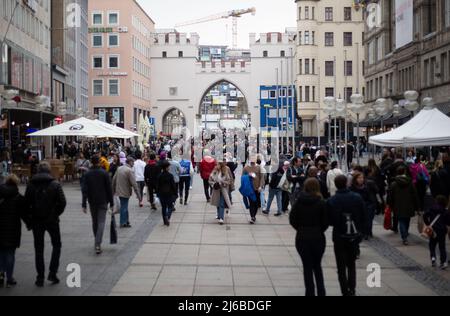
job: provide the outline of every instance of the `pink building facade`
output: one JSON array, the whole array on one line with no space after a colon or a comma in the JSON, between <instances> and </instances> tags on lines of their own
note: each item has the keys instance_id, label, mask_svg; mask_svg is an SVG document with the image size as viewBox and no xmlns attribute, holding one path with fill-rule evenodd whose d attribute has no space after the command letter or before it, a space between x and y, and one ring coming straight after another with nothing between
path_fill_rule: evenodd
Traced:
<instances>
[{"instance_id":1,"label":"pink building facade","mask_svg":"<svg viewBox=\"0 0 450 316\"><path fill-rule=\"evenodd\" d=\"M119 126L129 130L136 128L141 112L146 116L150 116L151 106L150 97L150 36L154 31L155 23L145 12L135 0L112 1L108 0L89 0L89 55L90 69L89 74L90 88L89 107L91 112L97 115L100 120L110 123L115 123Z\"/></svg>"}]
</instances>

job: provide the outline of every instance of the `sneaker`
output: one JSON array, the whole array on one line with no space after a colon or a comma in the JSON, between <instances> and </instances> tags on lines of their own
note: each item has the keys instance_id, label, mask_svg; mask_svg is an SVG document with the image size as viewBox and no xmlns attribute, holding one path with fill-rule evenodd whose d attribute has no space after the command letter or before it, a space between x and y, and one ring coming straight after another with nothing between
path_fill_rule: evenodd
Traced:
<instances>
[{"instance_id":1,"label":"sneaker","mask_svg":"<svg viewBox=\"0 0 450 316\"><path fill-rule=\"evenodd\" d=\"M156 206L154 204L151 206L151 210L157 210Z\"/></svg>"},{"instance_id":2,"label":"sneaker","mask_svg":"<svg viewBox=\"0 0 450 316\"><path fill-rule=\"evenodd\" d=\"M433 258L431 259L432 263L432 267L435 268L436 266L436 258Z\"/></svg>"},{"instance_id":3,"label":"sneaker","mask_svg":"<svg viewBox=\"0 0 450 316\"><path fill-rule=\"evenodd\" d=\"M10 279L12 280L8 280L6 284L6 287L9 288L13 287L17 285L17 281L14 279Z\"/></svg>"},{"instance_id":4,"label":"sneaker","mask_svg":"<svg viewBox=\"0 0 450 316\"><path fill-rule=\"evenodd\" d=\"M265 215L269 215L269 211L266 210L261 212Z\"/></svg>"},{"instance_id":5,"label":"sneaker","mask_svg":"<svg viewBox=\"0 0 450 316\"><path fill-rule=\"evenodd\" d=\"M35 284L38 288L40 288L44 287L44 279L38 278L37 279L36 281Z\"/></svg>"},{"instance_id":6,"label":"sneaker","mask_svg":"<svg viewBox=\"0 0 450 316\"><path fill-rule=\"evenodd\" d=\"M216 216L216 220L219 220L219 216Z\"/></svg>"},{"instance_id":7,"label":"sneaker","mask_svg":"<svg viewBox=\"0 0 450 316\"><path fill-rule=\"evenodd\" d=\"M100 246L96 246L95 249L96 254L98 255L102 254L102 250Z\"/></svg>"},{"instance_id":8,"label":"sneaker","mask_svg":"<svg viewBox=\"0 0 450 316\"><path fill-rule=\"evenodd\" d=\"M274 214L274 216L278 217L284 215L281 213L278 213Z\"/></svg>"},{"instance_id":9,"label":"sneaker","mask_svg":"<svg viewBox=\"0 0 450 316\"><path fill-rule=\"evenodd\" d=\"M186 206L188 206L188 201L185 201L184 204Z\"/></svg>"},{"instance_id":10,"label":"sneaker","mask_svg":"<svg viewBox=\"0 0 450 316\"><path fill-rule=\"evenodd\" d=\"M219 224L222 225L224 224L224 220L223 219L219 219Z\"/></svg>"},{"instance_id":11,"label":"sneaker","mask_svg":"<svg viewBox=\"0 0 450 316\"><path fill-rule=\"evenodd\" d=\"M193 190L193 188L194 187L190 186L190 190Z\"/></svg>"},{"instance_id":12,"label":"sneaker","mask_svg":"<svg viewBox=\"0 0 450 316\"><path fill-rule=\"evenodd\" d=\"M163 222L164 220L164 225L166 226L170 226L170 223L168 217L164 217Z\"/></svg>"},{"instance_id":13,"label":"sneaker","mask_svg":"<svg viewBox=\"0 0 450 316\"><path fill-rule=\"evenodd\" d=\"M0 288L3 288L5 284L5 275L2 271L2 273L0 273Z\"/></svg>"},{"instance_id":14,"label":"sneaker","mask_svg":"<svg viewBox=\"0 0 450 316\"><path fill-rule=\"evenodd\" d=\"M442 264L441 263L440 268L442 270L446 270L448 267L448 263L446 262Z\"/></svg>"},{"instance_id":15,"label":"sneaker","mask_svg":"<svg viewBox=\"0 0 450 316\"><path fill-rule=\"evenodd\" d=\"M408 246L409 244L408 240L404 240L403 243L404 246Z\"/></svg>"},{"instance_id":16,"label":"sneaker","mask_svg":"<svg viewBox=\"0 0 450 316\"><path fill-rule=\"evenodd\" d=\"M60 280L57 278L56 274L51 274L53 275L49 275L48 279L49 283L50 281L52 285L56 285L60 283Z\"/></svg>"}]
</instances>

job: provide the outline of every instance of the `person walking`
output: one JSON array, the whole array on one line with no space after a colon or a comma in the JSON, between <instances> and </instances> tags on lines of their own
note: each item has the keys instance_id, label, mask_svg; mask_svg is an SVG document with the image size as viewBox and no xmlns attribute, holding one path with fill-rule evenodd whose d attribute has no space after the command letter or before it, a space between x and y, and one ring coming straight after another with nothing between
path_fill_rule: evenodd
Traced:
<instances>
[{"instance_id":1,"label":"person walking","mask_svg":"<svg viewBox=\"0 0 450 316\"><path fill-rule=\"evenodd\" d=\"M272 174L271 177L269 184L269 194L267 203L266 208L267 209L263 210L263 214L268 215L270 214L270 211L273 200L276 196L277 208L278 212L274 215L277 216L281 216L283 213L282 192L280 188L279 187L281 179L282 179L285 172L283 168L281 166L277 171Z\"/></svg>"},{"instance_id":2,"label":"person walking","mask_svg":"<svg viewBox=\"0 0 450 316\"><path fill-rule=\"evenodd\" d=\"M76 163L76 169L79 175L80 185L81 188L84 177L84 175L88 172L90 167L90 163L88 159L86 159L83 152L79 152L79 157Z\"/></svg>"},{"instance_id":3,"label":"person walking","mask_svg":"<svg viewBox=\"0 0 450 316\"><path fill-rule=\"evenodd\" d=\"M303 184L306 178L305 174L305 170L302 166L302 161L300 158L296 157L292 159L292 163L291 167L287 170L287 179L292 185L291 197L290 198L292 207L295 203L296 199L302 190L303 186Z\"/></svg>"},{"instance_id":4,"label":"person walking","mask_svg":"<svg viewBox=\"0 0 450 316\"><path fill-rule=\"evenodd\" d=\"M112 185L113 191L113 195L118 195L120 202L120 228L131 228L129 220L129 201L132 194L133 188L134 190L139 202L141 202L142 198L140 195L140 190L137 184L134 173L132 169L134 164L134 158L129 156L126 160L126 164L120 167L117 171L115 176L114 176Z\"/></svg>"},{"instance_id":5,"label":"person walking","mask_svg":"<svg viewBox=\"0 0 450 316\"><path fill-rule=\"evenodd\" d=\"M432 268L437 266L436 246L439 246L440 258L440 269L445 270L448 268L447 255L446 244L447 230L447 226L450 226L450 214L448 209L449 201L447 197L441 195L436 198L435 205L430 208L424 215L424 220L425 224L431 228L433 232L433 236L430 237L429 242L430 255L432 264Z\"/></svg>"},{"instance_id":6,"label":"person walking","mask_svg":"<svg viewBox=\"0 0 450 316\"><path fill-rule=\"evenodd\" d=\"M169 172L173 175L176 187L179 188L180 178L181 167L179 162L178 161L171 158L168 160L170 164ZM176 206L176 201L178 197L178 193L176 196L177 197L173 202L172 208L172 212L174 212L176 211L175 204Z\"/></svg>"},{"instance_id":7,"label":"person walking","mask_svg":"<svg viewBox=\"0 0 450 316\"><path fill-rule=\"evenodd\" d=\"M408 241L410 222L411 218L415 216L416 213L420 211L419 207L420 205L417 193L411 179L406 175L407 171L405 167L402 166L397 169L396 175L397 174L392 183L389 190L388 203L398 220L400 229L401 237L405 246L409 245Z\"/></svg>"},{"instance_id":8,"label":"person walking","mask_svg":"<svg viewBox=\"0 0 450 316\"><path fill-rule=\"evenodd\" d=\"M365 207L363 199L357 194L350 191L347 187L348 178L344 175L338 175L335 179L336 194L327 201L329 223L333 228L333 241L340 286L343 296L355 296L356 292L357 277L356 272L356 262L360 243L364 234L365 218Z\"/></svg>"},{"instance_id":9,"label":"person walking","mask_svg":"<svg viewBox=\"0 0 450 316\"><path fill-rule=\"evenodd\" d=\"M9 288L18 284L14 278L15 257L16 249L20 248L22 229L22 220L28 227L29 225L28 216L27 216L24 197L20 195L18 187L20 180L14 175L10 175L5 178L4 184L0 185L0 288L5 286Z\"/></svg>"},{"instance_id":10,"label":"person walking","mask_svg":"<svg viewBox=\"0 0 450 316\"><path fill-rule=\"evenodd\" d=\"M106 152L103 151L101 155L100 161L101 169L102 167L105 171L109 172L110 168L110 164L108 160Z\"/></svg>"},{"instance_id":11,"label":"person walking","mask_svg":"<svg viewBox=\"0 0 450 316\"><path fill-rule=\"evenodd\" d=\"M156 160L156 155L152 152L149 157L149 160L146 166L144 171L145 181L147 185L147 192L149 201L151 205L151 209L153 210L157 210L155 203L155 194L157 194L157 183L159 176L161 173L161 169Z\"/></svg>"},{"instance_id":12,"label":"person walking","mask_svg":"<svg viewBox=\"0 0 450 316\"><path fill-rule=\"evenodd\" d=\"M320 192L320 184L318 180L314 178L310 178L305 181L303 190L300 194L290 213L290 224L297 231L296 240L296 248L302 260L304 273L304 280L307 297L315 296L317 286L317 296L326 296L324 278L321 263L326 247L326 241L325 232L329 227L328 221L327 206Z\"/></svg>"},{"instance_id":13,"label":"person walking","mask_svg":"<svg viewBox=\"0 0 450 316\"><path fill-rule=\"evenodd\" d=\"M204 154L204 156L200 163L199 167L200 171L200 174L203 181L205 196L208 203L210 203L211 197L211 188L209 183L209 179L212 172L216 166L217 165L217 161L211 156L209 151L205 149Z\"/></svg>"},{"instance_id":14,"label":"person walking","mask_svg":"<svg viewBox=\"0 0 450 316\"><path fill-rule=\"evenodd\" d=\"M87 214L87 202L89 202L91 216L92 218L92 225L95 242L95 251L97 255L101 255L102 251L101 245L102 245L108 207L108 203L113 210L114 208L114 201L112 189L111 179L108 173L100 167L100 158L97 156L93 156L91 160L92 168L86 173L82 189L82 209L83 213Z\"/></svg>"},{"instance_id":15,"label":"person walking","mask_svg":"<svg viewBox=\"0 0 450 316\"><path fill-rule=\"evenodd\" d=\"M328 171L327 176L327 187L331 197L333 197L336 193L337 189L335 185L335 180L337 176L344 175L344 174L342 170L338 169L338 162L334 160L331 164L331 169Z\"/></svg>"},{"instance_id":16,"label":"person walking","mask_svg":"<svg viewBox=\"0 0 450 316\"><path fill-rule=\"evenodd\" d=\"M179 194L180 204L183 205L188 205L189 194L191 182L193 176L195 171L194 170L193 165L191 161L186 159L182 159L180 163L179 188ZM184 195L183 197L183 193L184 191Z\"/></svg>"},{"instance_id":17,"label":"person walking","mask_svg":"<svg viewBox=\"0 0 450 316\"><path fill-rule=\"evenodd\" d=\"M60 183L55 180L51 175L51 166L46 162L41 162L38 167L38 172L31 180L26 189L25 197L27 210L29 214L31 227L33 231L35 252L35 262L37 273L36 286L40 287L44 286L45 273L44 250L45 238L45 233L48 232L50 236L53 249L51 258L50 269L48 280L53 284L59 284L59 280L57 276L62 245L61 241L60 224L59 218L63 214L67 204L64 192Z\"/></svg>"},{"instance_id":18,"label":"person walking","mask_svg":"<svg viewBox=\"0 0 450 316\"><path fill-rule=\"evenodd\" d=\"M430 182L430 175L427 169L426 165L421 162L420 158L416 158L414 163L409 166L409 169L411 176L412 181L416 189L417 194L419 199L419 206L421 210L424 210L425 201L425 197L427 190L427 188Z\"/></svg>"},{"instance_id":19,"label":"person walking","mask_svg":"<svg viewBox=\"0 0 450 316\"><path fill-rule=\"evenodd\" d=\"M210 185L213 188L213 192L211 198L211 205L217 207L217 219L220 225L224 225L225 208L229 209L231 208L230 193L230 188L232 184L233 180L231 172L229 168L227 167L225 162L220 162L211 174L209 181Z\"/></svg>"},{"instance_id":20,"label":"person walking","mask_svg":"<svg viewBox=\"0 0 450 316\"><path fill-rule=\"evenodd\" d=\"M139 150L135 155L136 159L133 166L133 171L134 171L137 184L138 185L141 198L140 203L140 207L143 207L143 200L145 184L145 170L146 164L142 159L142 154Z\"/></svg>"},{"instance_id":21,"label":"person walking","mask_svg":"<svg viewBox=\"0 0 450 316\"><path fill-rule=\"evenodd\" d=\"M158 178L157 186L157 190L158 194L161 204L162 210L162 215L165 226L170 226L170 221L173 209L173 204L177 197L178 189L175 182L174 177L169 171L170 167L170 162L166 161L161 165L162 171Z\"/></svg>"},{"instance_id":22,"label":"person walking","mask_svg":"<svg viewBox=\"0 0 450 316\"><path fill-rule=\"evenodd\" d=\"M255 224L256 220L256 216L260 205L260 193L264 184L264 175L261 171L261 167L257 165L257 157L251 157L250 161L250 165L246 166L244 170L251 178L253 182L253 186L255 194L257 198L256 202L250 199L250 224Z\"/></svg>"}]
</instances>

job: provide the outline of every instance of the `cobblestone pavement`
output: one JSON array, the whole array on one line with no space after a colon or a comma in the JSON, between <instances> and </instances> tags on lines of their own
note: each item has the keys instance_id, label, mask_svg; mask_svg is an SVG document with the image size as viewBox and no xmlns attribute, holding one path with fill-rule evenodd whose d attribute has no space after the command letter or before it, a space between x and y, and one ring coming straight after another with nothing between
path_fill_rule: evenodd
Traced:
<instances>
[{"instance_id":1,"label":"cobblestone pavement","mask_svg":"<svg viewBox=\"0 0 450 316\"><path fill-rule=\"evenodd\" d=\"M136 199L132 199L130 215L133 229L119 231L119 245L109 246L109 224L105 236L104 254L98 258L94 253L92 235L89 216L82 214L80 207L80 189L75 185L64 185L70 203L62 219L63 250L60 276L63 284L36 289L33 284L35 276L32 237L29 232L24 232L22 248L17 251L16 277L20 285L13 289L0 289L0 295L149 295L202 296L206 295L243 296L304 296L302 265L294 244L295 232L288 223L288 217L258 216L256 225L250 226L248 222L249 217L243 206L237 193L234 194L235 204L224 226L219 226L215 219L215 209L204 202L200 179L196 178L188 207L178 205L170 227L163 226L160 211L151 212L148 206L139 209ZM390 296L405 295L424 296L449 295L450 272L435 270L430 267L427 243L417 236L412 236L410 247L403 247L399 236L385 230L377 223L374 229L377 239L361 244L362 256L358 263L358 295ZM328 232L328 243L323 265L328 295L340 295L331 240ZM67 288L64 279L69 275L65 267L70 263L79 263L82 270L82 286L78 289ZM366 268L371 262L381 265L381 288L368 288L366 280L369 275ZM51 255L47 246L47 261Z\"/></svg>"}]
</instances>

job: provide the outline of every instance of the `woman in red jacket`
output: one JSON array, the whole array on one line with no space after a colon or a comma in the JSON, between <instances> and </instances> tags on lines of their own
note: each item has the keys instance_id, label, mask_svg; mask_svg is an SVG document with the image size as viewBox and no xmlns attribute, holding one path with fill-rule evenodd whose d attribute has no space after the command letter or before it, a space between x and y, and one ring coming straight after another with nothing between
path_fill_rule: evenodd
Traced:
<instances>
[{"instance_id":1,"label":"woman in red jacket","mask_svg":"<svg viewBox=\"0 0 450 316\"><path fill-rule=\"evenodd\" d=\"M217 164L216 160L210 155L209 151L205 150L204 152L204 156L201 162L200 163L200 173L201 177L203 180L205 196L207 200L208 204L210 202L211 198L211 188L209 182L209 180L210 176Z\"/></svg>"}]
</instances>

